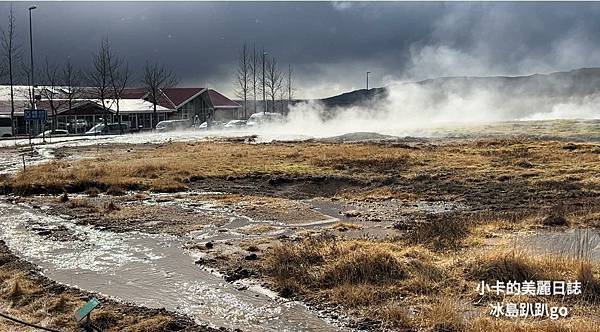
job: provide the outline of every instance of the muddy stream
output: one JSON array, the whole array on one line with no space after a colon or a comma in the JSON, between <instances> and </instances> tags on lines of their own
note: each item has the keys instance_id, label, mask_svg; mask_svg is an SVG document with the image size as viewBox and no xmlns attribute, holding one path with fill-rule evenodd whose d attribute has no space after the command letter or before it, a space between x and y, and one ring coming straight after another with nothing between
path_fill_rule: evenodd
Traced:
<instances>
[{"instance_id":1,"label":"muddy stream","mask_svg":"<svg viewBox=\"0 0 600 332\"><path fill-rule=\"evenodd\" d=\"M317 331L340 330L300 303L281 299L271 292L258 286L252 286L245 290L228 283L221 277L200 268L194 264L195 258L181 248L186 239L162 234L149 234L136 232L120 233L99 230L89 226L76 225L65 219L46 215L42 210L20 205L0 203L0 237L14 253L39 266L45 275L58 282L140 305L155 308L164 308L189 315L200 323L256 331Z\"/></svg>"}]
</instances>

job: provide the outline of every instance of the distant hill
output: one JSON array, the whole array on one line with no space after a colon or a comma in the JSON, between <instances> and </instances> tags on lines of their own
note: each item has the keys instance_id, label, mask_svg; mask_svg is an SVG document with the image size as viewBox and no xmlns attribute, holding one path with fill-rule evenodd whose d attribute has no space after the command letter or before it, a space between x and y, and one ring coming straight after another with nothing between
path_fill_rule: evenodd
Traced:
<instances>
[{"instance_id":1,"label":"distant hill","mask_svg":"<svg viewBox=\"0 0 600 332\"><path fill-rule=\"evenodd\" d=\"M600 68L584 68L563 72L557 72L549 74L535 74L527 76L503 76L481 77L445 77L425 80L414 83L422 86L434 88L450 92L468 93L478 89L485 89L514 96L542 96L546 97L567 96L582 96L591 95L600 92Z\"/></svg>"},{"instance_id":2,"label":"distant hill","mask_svg":"<svg viewBox=\"0 0 600 332\"><path fill-rule=\"evenodd\" d=\"M388 97L390 89L401 89L411 86L426 89L432 102L444 102L450 95L471 96L475 93L484 92L491 94L502 104L506 101L510 103L519 100L530 106L542 100L552 103L567 100L577 99L596 94L600 92L600 68L583 68L564 72L557 72L549 74L535 74L527 76L458 77L445 77L429 79L416 82L408 82L396 84L388 87L356 90L320 100L327 108L344 107L366 104L384 100Z\"/></svg>"},{"instance_id":3,"label":"distant hill","mask_svg":"<svg viewBox=\"0 0 600 332\"><path fill-rule=\"evenodd\" d=\"M345 93L335 96L327 98L321 99L320 102L326 107L332 108L335 107L346 107L359 105L363 105L370 102L376 101L387 98L388 94L387 88L373 88L368 90L364 89L357 90Z\"/></svg>"}]
</instances>

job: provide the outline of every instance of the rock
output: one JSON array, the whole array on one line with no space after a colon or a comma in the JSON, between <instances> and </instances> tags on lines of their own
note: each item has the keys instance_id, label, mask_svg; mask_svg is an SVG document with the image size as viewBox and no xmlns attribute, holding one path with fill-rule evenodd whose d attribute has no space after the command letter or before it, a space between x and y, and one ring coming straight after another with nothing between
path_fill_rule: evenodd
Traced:
<instances>
[{"instance_id":1,"label":"rock","mask_svg":"<svg viewBox=\"0 0 600 332\"><path fill-rule=\"evenodd\" d=\"M213 242L210 241L206 243L205 246L206 249L212 249L214 246Z\"/></svg>"},{"instance_id":2,"label":"rock","mask_svg":"<svg viewBox=\"0 0 600 332\"><path fill-rule=\"evenodd\" d=\"M519 167L524 168L530 169L528 168L533 168L534 166L530 161L526 160L522 160L518 162L515 164Z\"/></svg>"},{"instance_id":3,"label":"rock","mask_svg":"<svg viewBox=\"0 0 600 332\"><path fill-rule=\"evenodd\" d=\"M547 216L542 219L542 223L547 226L564 226L568 225L568 221L567 220L563 215L552 214Z\"/></svg>"},{"instance_id":4,"label":"rock","mask_svg":"<svg viewBox=\"0 0 600 332\"><path fill-rule=\"evenodd\" d=\"M257 254L256 253L252 253L244 257L245 260L257 260L258 258Z\"/></svg>"},{"instance_id":5,"label":"rock","mask_svg":"<svg viewBox=\"0 0 600 332\"><path fill-rule=\"evenodd\" d=\"M225 280L228 282L233 282L242 279L248 278L256 274L253 270L246 268L239 267L234 270L230 272L225 276Z\"/></svg>"},{"instance_id":6,"label":"rock","mask_svg":"<svg viewBox=\"0 0 600 332\"><path fill-rule=\"evenodd\" d=\"M40 230L42 231L38 231L37 234L41 236L47 236L51 234L51 231L49 230Z\"/></svg>"},{"instance_id":7,"label":"rock","mask_svg":"<svg viewBox=\"0 0 600 332\"><path fill-rule=\"evenodd\" d=\"M209 265L214 264L216 263L216 259L212 258L201 258L195 261L196 266L197 265Z\"/></svg>"},{"instance_id":8,"label":"rock","mask_svg":"<svg viewBox=\"0 0 600 332\"><path fill-rule=\"evenodd\" d=\"M350 210L342 212L342 216L343 215L350 218L351 217L357 217L361 214L360 211L356 210Z\"/></svg>"}]
</instances>

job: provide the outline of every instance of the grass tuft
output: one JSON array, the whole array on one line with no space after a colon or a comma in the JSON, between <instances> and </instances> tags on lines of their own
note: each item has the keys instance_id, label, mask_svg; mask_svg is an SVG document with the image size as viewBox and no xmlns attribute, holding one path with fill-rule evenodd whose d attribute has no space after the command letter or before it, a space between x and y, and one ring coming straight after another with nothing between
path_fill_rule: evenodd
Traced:
<instances>
[{"instance_id":1,"label":"grass tuft","mask_svg":"<svg viewBox=\"0 0 600 332\"><path fill-rule=\"evenodd\" d=\"M416 226L408 235L408 241L414 244L419 244L424 245L436 250L455 249L459 248L466 237L470 234L471 228L471 224L468 220L451 215L442 215L438 216L429 216L427 221Z\"/></svg>"}]
</instances>

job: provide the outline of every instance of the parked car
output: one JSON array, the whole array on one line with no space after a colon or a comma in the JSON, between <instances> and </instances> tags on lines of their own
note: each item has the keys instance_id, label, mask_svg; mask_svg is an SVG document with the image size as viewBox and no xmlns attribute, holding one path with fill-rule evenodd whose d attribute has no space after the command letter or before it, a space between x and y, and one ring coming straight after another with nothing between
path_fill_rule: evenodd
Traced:
<instances>
[{"instance_id":1,"label":"parked car","mask_svg":"<svg viewBox=\"0 0 600 332\"><path fill-rule=\"evenodd\" d=\"M224 129L238 129L246 127L246 120L231 120L224 125Z\"/></svg>"},{"instance_id":2,"label":"parked car","mask_svg":"<svg viewBox=\"0 0 600 332\"><path fill-rule=\"evenodd\" d=\"M160 121L156 126L156 130L160 132L168 131L181 130L188 129L192 126L189 120L166 120L164 121Z\"/></svg>"},{"instance_id":3,"label":"parked car","mask_svg":"<svg viewBox=\"0 0 600 332\"><path fill-rule=\"evenodd\" d=\"M216 130L223 129L224 125L226 125L222 122L218 121L212 121L212 123L210 129L211 130ZM206 122L204 122L198 126L197 129L200 130L208 130L208 123Z\"/></svg>"},{"instance_id":4,"label":"parked car","mask_svg":"<svg viewBox=\"0 0 600 332\"><path fill-rule=\"evenodd\" d=\"M247 121L247 126L251 127L263 125L267 124L280 123L284 123L284 116L278 113L266 112L258 112L260 113L255 113L251 115Z\"/></svg>"},{"instance_id":5,"label":"parked car","mask_svg":"<svg viewBox=\"0 0 600 332\"><path fill-rule=\"evenodd\" d=\"M53 130L47 130L40 134L36 136L40 138L44 137L48 138L49 137L64 137L69 135L69 132L66 130L60 129L57 129Z\"/></svg>"},{"instance_id":6,"label":"parked car","mask_svg":"<svg viewBox=\"0 0 600 332\"><path fill-rule=\"evenodd\" d=\"M0 116L0 137L10 137L12 136L12 132L11 117L9 116Z\"/></svg>"},{"instance_id":7,"label":"parked car","mask_svg":"<svg viewBox=\"0 0 600 332\"><path fill-rule=\"evenodd\" d=\"M68 123L67 124L67 130L68 130L73 133L79 132L83 132L87 129L88 125L87 121L83 119L76 119L78 120L73 120Z\"/></svg>"},{"instance_id":8,"label":"parked car","mask_svg":"<svg viewBox=\"0 0 600 332\"><path fill-rule=\"evenodd\" d=\"M117 124L119 123L110 123L105 125L104 122L96 125L84 134L87 135L92 135L115 134L127 133L129 129L126 123Z\"/></svg>"}]
</instances>

